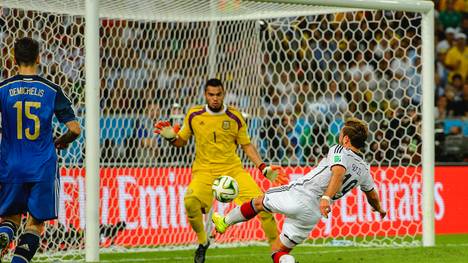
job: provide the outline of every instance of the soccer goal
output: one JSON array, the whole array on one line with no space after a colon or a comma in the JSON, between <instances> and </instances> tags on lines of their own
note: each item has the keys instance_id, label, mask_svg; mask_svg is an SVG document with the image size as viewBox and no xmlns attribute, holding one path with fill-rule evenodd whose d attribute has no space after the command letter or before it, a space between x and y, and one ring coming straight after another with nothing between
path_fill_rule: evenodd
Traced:
<instances>
[{"instance_id":1,"label":"soccer goal","mask_svg":"<svg viewBox=\"0 0 468 263\"><path fill-rule=\"evenodd\" d=\"M194 156L193 146L176 150L152 134L153 120L164 119L180 122L189 106L203 103L203 84L210 77L220 77L227 91L225 102L237 107L243 112L253 141L266 161L281 166L293 178L307 173L337 141L342 122L349 116L362 117L370 126L370 136L364 154L369 163L388 217L383 220L372 212L362 193L354 191L334 205L331 218L322 221L310 235L310 243L316 245L344 244L383 246L434 245L434 121L433 117L434 83L434 11L432 2L413 0L260 0L256 1L224 0L177 1L95 0L2 0L0 4L0 41L2 45L2 78L15 74L10 52L17 37L30 36L41 42L41 73L64 88L72 100L86 134L60 155L61 191L59 219L48 224L42 243L40 260L99 261L99 252L118 252L156 249L183 248L195 244L196 238L186 219L183 198L190 179L190 166ZM226 235L213 237L216 244L239 245L266 240L257 220L230 228ZM264 191L270 186L244 157L244 163ZM217 203L213 208L222 214L231 206Z\"/></svg>"}]
</instances>

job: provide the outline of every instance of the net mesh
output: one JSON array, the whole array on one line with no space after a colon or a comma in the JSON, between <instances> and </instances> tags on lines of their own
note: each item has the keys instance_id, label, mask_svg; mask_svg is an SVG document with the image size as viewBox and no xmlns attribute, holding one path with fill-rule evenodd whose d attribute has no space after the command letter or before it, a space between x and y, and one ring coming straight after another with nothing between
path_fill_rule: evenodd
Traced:
<instances>
[{"instance_id":1,"label":"net mesh","mask_svg":"<svg viewBox=\"0 0 468 263\"><path fill-rule=\"evenodd\" d=\"M155 1L121 0L112 1L108 0L100 1L99 13L101 17L116 19L151 20L152 21L183 21L187 22L196 21L216 21L239 20L306 15L345 11L354 9L345 8L305 5L282 3L270 3L266 1L217 0L190 1L192 0L166 1L161 0ZM4 0L1 5L13 8L28 9L46 12L62 13L73 15L85 15L85 1L73 0L54 1L46 0Z\"/></svg>"},{"instance_id":2,"label":"net mesh","mask_svg":"<svg viewBox=\"0 0 468 263\"><path fill-rule=\"evenodd\" d=\"M179 123L190 106L203 103L203 84L212 72L224 81L227 92L225 103L239 107L247 121L252 139L265 161L282 165L292 178L306 174L327 152L329 147L337 142L339 131L346 117L353 116L366 120L371 130L365 155L372 167L372 172L389 217L383 221L373 213L360 192L354 191L337 203L329 220L320 222L309 238L313 244L330 244L330 239L346 239L354 244L381 245L416 244L421 230L421 174L420 170L421 68L420 15L412 13L321 8L290 5L280 12L275 10L283 5L237 1L216 1L216 9L208 0L197 7L187 1L180 1L181 13L169 13L180 6L174 3L159 21L150 12L162 6L149 4L127 9L132 1L102 1L100 36L100 82L101 204L101 247L114 251L194 244L196 237L186 220L183 199L191 174L190 168L194 155L193 143L182 149L173 148L151 133L154 120L166 119ZM2 79L16 74L10 54L15 38L29 35L41 42L41 74L60 85L70 97L83 124L84 110L84 32L83 3L79 1L42 1L3 1L0 19L0 42L2 46ZM84 245L84 135L71 148L60 153L62 182L59 219L47 225L41 250L43 260L54 258L77 260L82 258ZM216 237L216 242L225 244L266 240L258 220L232 227L226 235ZM265 191L271 185L252 168L251 173ZM216 204L215 209L222 213L228 211L232 205ZM218 20L222 15L227 21L211 22L202 20ZM117 10L131 10L124 15ZM243 157L246 166L252 165Z\"/></svg>"}]
</instances>

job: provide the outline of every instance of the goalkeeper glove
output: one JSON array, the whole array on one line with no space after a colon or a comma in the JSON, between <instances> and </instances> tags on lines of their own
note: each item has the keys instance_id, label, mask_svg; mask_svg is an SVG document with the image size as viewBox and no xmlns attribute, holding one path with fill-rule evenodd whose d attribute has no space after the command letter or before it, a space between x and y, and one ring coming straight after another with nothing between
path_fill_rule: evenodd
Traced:
<instances>
[{"instance_id":1,"label":"goalkeeper glove","mask_svg":"<svg viewBox=\"0 0 468 263\"><path fill-rule=\"evenodd\" d=\"M154 133L161 135L162 137L172 143L173 142L177 139L177 133L180 129L180 126L176 123L173 128L173 125L172 127L169 121L160 121L156 123L154 127L155 127Z\"/></svg>"},{"instance_id":2,"label":"goalkeeper glove","mask_svg":"<svg viewBox=\"0 0 468 263\"><path fill-rule=\"evenodd\" d=\"M264 163L263 163L259 165L258 168L267 179L273 182L275 181L279 174L280 167L270 166L268 166Z\"/></svg>"},{"instance_id":3,"label":"goalkeeper glove","mask_svg":"<svg viewBox=\"0 0 468 263\"><path fill-rule=\"evenodd\" d=\"M258 168L262 173L265 177L273 183L273 186L277 186L287 184L288 182L288 175L283 172L279 166L268 166L264 163L263 163L258 166Z\"/></svg>"}]
</instances>

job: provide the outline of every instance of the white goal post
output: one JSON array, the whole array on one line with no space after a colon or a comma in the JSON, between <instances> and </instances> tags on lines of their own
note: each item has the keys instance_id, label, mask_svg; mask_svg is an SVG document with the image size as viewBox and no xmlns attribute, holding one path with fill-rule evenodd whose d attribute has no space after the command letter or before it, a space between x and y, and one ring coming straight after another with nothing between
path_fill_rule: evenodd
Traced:
<instances>
[{"instance_id":1,"label":"white goal post","mask_svg":"<svg viewBox=\"0 0 468 263\"><path fill-rule=\"evenodd\" d=\"M203 0L198 1L184 0L173 1L159 0L38 0L2 0L0 4L1 9L12 9L1 14L3 24L0 23L1 29L13 27L24 31L25 35L54 35L54 30L60 31L65 40L51 40L52 43L45 48L51 56L51 60L63 58L81 64L77 61L84 58L83 74L76 73L75 80L64 81L72 86L77 82L84 82L85 91L74 89L69 92L75 93L74 99L82 108L78 115L84 119L85 131L85 141L78 142L78 148L83 152L75 153L69 153L63 158L69 160L64 166L71 174L65 183L76 186L73 193L66 197L67 202L73 203L73 199L79 199L77 207L70 208L61 216L77 218L66 222L80 229L84 228L85 234L84 243L79 237L81 232L77 231L77 242L56 238L59 243L52 246L58 251L59 257L67 258L67 253L73 253L72 260L82 260L81 255L84 249L86 262L99 262L100 246L108 240L103 240L102 230L106 223L117 223L108 219L112 216L127 219L127 227L133 231L128 235L143 239L137 242L133 240L129 241L132 237L125 236L118 245L123 247L132 246L145 248L160 245L154 242L163 240L162 245L169 245L176 239L176 245L188 245L194 237L186 221L183 209L180 204L186 188L177 184L182 181L186 186L189 177L183 167L174 168L174 160L188 165L194 155L191 149L187 149L182 152L169 152L178 159L167 158L163 161L152 162L147 160L155 156L139 159L125 160L129 155L128 151L122 154L122 147L116 150L120 156L119 158L108 158L107 145L103 145L103 134L107 139L113 136L120 137L115 132L123 134L129 133L128 123L133 122L127 115L135 114L140 117L140 104L125 104L130 109L114 114L119 116L115 118L106 116L103 118L103 104L112 111L112 107L123 107L119 104L115 105L109 102L111 98L103 98L102 91L103 73L111 75L112 71L105 71L104 68L113 64L119 66L118 56L122 57L129 56L125 62L132 63L140 58L131 59L129 53L112 53L114 49L121 47L118 39L108 39L102 35L108 33L127 38L121 42L127 41L138 45L134 35L132 29L142 29L147 30L140 36L145 40L151 40L157 36L158 30L162 31L161 38L168 37L169 41L160 41L152 46L144 46L145 52L150 53L154 50L161 49L160 54L154 55L153 60L163 60L156 66L162 72L166 66L181 67L187 72L195 72L196 77L202 79L221 75L223 80L231 78L231 83L226 85L229 91L236 90L230 95L242 101L237 104L242 111L246 104L250 110L245 110L249 127L256 132L252 139L257 145L263 155L268 155L268 149L262 151L262 147L257 139L261 133L256 131L268 126L264 123L260 124L262 118L268 120L270 124L276 121L283 121L274 119L267 113L260 111L263 99L262 95L274 84L263 85L263 80L268 79L272 82L281 82L282 75L277 72L282 70L292 72L299 62L295 61L296 49L303 49L301 43L302 39L307 33L309 38L316 33L320 37L329 33L330 38L324 37L325 49L331 50L327 42L336 35L331 33L331 28L320 28L321 24L330 22L325 15L339 13L356 13L362 11L376 12L383 10L415 13L420 27L414 31L414 35L410 36L408 45L412 45L412 38L421 40L413 50L420 48L414 55L420 66L414 67L414 71L420 70L420 90L413 92L420 96L417 105L419 110L418 114L422 117L420 135L421 141L416 143L416 148L422 147L413 154L422 157L413 163L417 174L422 183L422 189L416 183L413 189L410 183L414 183L406 172L406 166L402 169L406 176L405 187L410 187L412 192L408 191L408 207L393 204L393 210L411 210L408 221L419 219L418 208L415 204L422 200L422 227L421 231L419 222L408 225L403 225L403 228L411 229L410 245L420 233L422 233L422 246L435 246L434 211L434 104L434 5L432 1L414 0L270 0ZM360 223L370 218L379 224L388 224L398 230L389 230L390 234L386 232L382 242L372 243L372 238L381 237L372 230L365 229L363 236L352 235L354 242L369 233L372 235L370 245L388 244L393 235L398 235L399 225L381 221L372 215L362 202L362 196L352 193L360 203L348 211L360 211L355 222ZM324 70L312 62L315 54L307 58L307 50L298 55L310 65L314 65L319 68L308 75L304 73L302 82L319 82L315 90L312 89L308 91L313 101L324 98L326 91L320 89L322 81L313 79L315 75L327 80L327 74L331 75L337 73ZM169 229L174 225L185 228L183 232L174 234L174 239L152 239L147 236L140 236L132 223L136 222L135 217L142 215L146 218L141 222L142 233L155 233ZM179 63L178 56L174 54L173 50L181 50L178 43L170 41L178 39L185 40L195 38L194 45L207 46L207 50L194 48L194 53L190 53L190 48L186 51L194 58L187 64ZM117 179L113 178L119 169L136 173L153 173L149 183L138 185L139 178L123 175ZM160 111L169 111L180 118L180 105L168 97L184 96L184 94L171 94L162 92L158 99L170 101L173 108L165 108L161 106ZM122 202L113 200L117 196L123 198L123 207L127 202L143 206L146 208L134 209L138 215L130 215L130 212L121 213L115 212L111 206L122 208ZM133 76L136 71L123 77L119 76L111 76L113 85L120 81L135 85L136 80L131 78L150 78L152 74ZM239 229L233 230L245 239L222 239L221 243L244 242L249 235L253 235L252 224L244 228L250 230L247 234ZM306 170L302 167L311 167L316 163L308 159L296 162L285 160L285 166L291 167L300 166L301 174ZM2 31L0 41L5 49L11 47L11 39L19 35L14 32ZM266 21L272 25L269 29L270 38L261 43L259 35L264 34L257 21ZM386 179L379 179L390 199L404 198L396 195L392 186L393 182L382 183ZM294 23L312 25L306 32L288 32L290 25ZM392 167L393 159L383 156L383 162L376 165L380 168L389 167L396 175L401 171ZM76 49L68 52L79 55L70 59L63 56L64 42ZM285 99L278 97L276 102L288 104L289 110L297 105L289 98ZM381 18L398 24L398 19L407 15L396 16L392 13L386 19L383 14ZM125 192L119 195L114 192L126 189L127 184L141 192L135 193ZM242 75L238 80L232 78L227 71L227 67L234 67L237 74ZM348 226L336 236L341 238L352 232L352 226ZM232 57L221 53L231 48L241 50ZM180 85L191 85L199 87L199 80L193 76L192 83L184 82ZM185 100L193 104L201 102L200 97L193 96ZM139 96L154 96L154 93L124 93ZM103 29L102 20L112 25L108 32ZM44 66L48 73L53 72L54 65L50 63ZM161 206L162 200L169 204L159 211L156 207L156 202ZM174 173L180 170L184 173L184 179L176 178ZM284 160L275 155L272 162L283 164ZM294 88L284 87L285 94L297 92ZM162 184L160 180L164 180L164 191L156 187L156 181ZM109 52L112 56L107 60L102 58L102 52ZM355 87L362 99L366 96L366 92ZM406 28L397 28L402 26L397 24L396 29L389 26L389 30L401 30L406 32ZM266 135L266 144L273 145L271 136ZM73 29L72 23L84 28L83 33L78 29ZM269 95L268 99L272 106L276 95ZM133 145L130 154L136 154L138 146ZM206 69L202 68L190 63L207 64ZM390 67L390 58L380 58ZM287 152L287 146L283 146L280 141L280 150ZM377 105L377 109L370 113L371 118L380 110ZM342 58L328 58L334 62L344 59L344 54ZM307 106L307 99L297 104L301 106ZM103 180L114 185L103 187ZM390 80L384 80L385 84L391 89ZM172 50L167 51L164 46L173 45ZM271 61L274 56L278 61L279 66ZM236 87L244 85L245 89L237 91ZM6 65L8 73L12 73L11 66ZM140 198L139 202L133 199L132 194ZM409 106L398 102L400 108ZM324 131L319 129L318 133L327 136ZM418 200L419 196L419 188L422 193L422 199ZM346 88L346 80L342 80L343 88ZM376 29L369 34L376 34L380 30ZM399 243L405 243L406 239L400 238ZM41 28L34 28L35 23L40 24ZM362 113L357 105L355 112ZM112 125L115 129L108 129L107 125ZM83 36L84 43L77 41ZM315 144L326 144L326 142L320 142L316 141ZM287 114L287 109L282 109L283 114ZM256 118L247 118L257 113ZM378 22L375 14L373 22ZM239 41L230 39L230 37L240 39ZM147 202L147 197L155 199ZM243 46L256 46L249 49ZM342 20L348 22L346 15ZM308 108L319 107L315 104ZM86 223L79 220L86 218ZM226 207L218 206L217 208L225 209ZM387 113L381 110L382 116ZM332 121L336 121L336 117L332 117ZM108 209L103 212L104 205ZM220 50L221 45L227 46ZM351 55L350 60L356 60ZM379 68L374 71L384 71ZM268 161L268 156L262 156ZM340 205L346 205L346 200ZM162 219L162 213L167 217ZM189 32L193 26L193 33ZM312 28L318 32L311 32ZM284 61L280 61L283 54ZM320 234L320 238L327 238ZM47 254L43 258L50 258ZM244 99L249 96L253 99ZM219 11L221 5L223 12ZM343 35L347 32L344 28ZM282 40L289 37L288 41ZM337 71L342 70L337 66ZM373 99L368 99L370 104ZM153 182L155 187L150 187ZM326 233L331 233L329 228ZM175 30L179 34L173 34ZM3 59L7 58L4 53ZM292 53L294 58L289 57ZM16 12L10 10L21 10ZM414 134L420 132L415 130ZM317 153L312 151L311 155ZM85 158L83 163L81 157ZM259 240L257 235L255 241ZM198 93L199 89L193 92ZM304 41L308 45L310 42ZM323 108L318 110L323 112ZM346 207L341 212L346 211ZM76 256L79 252L81 256ZM102 65L103 61L107 64ZM84 178L84 169L86 174Z\"/></svg>"},{"instance_id":2,"label":"white goal post","mask_svg":"<svg viewBox=\"0 0 468 263\"><path fill-rule=\"evenodd\" d=\"M99 86L99 67L100 63L99 58L99 1L90 0L86 0L86 10L85 17L86 21L85 30L85 68L86 72L85 95L86 95L85 102L86 114L85 118L86 148L87 153L85 161L86 165L86 215L85 250L85 258L86 262L94 262L99 261L99 254L100 232L99 226L100 184L99 162L100 156L100 146L99 135L100 137L99 122L100 113L99 102L100 95Z\"/></svg>"}]
</instances>

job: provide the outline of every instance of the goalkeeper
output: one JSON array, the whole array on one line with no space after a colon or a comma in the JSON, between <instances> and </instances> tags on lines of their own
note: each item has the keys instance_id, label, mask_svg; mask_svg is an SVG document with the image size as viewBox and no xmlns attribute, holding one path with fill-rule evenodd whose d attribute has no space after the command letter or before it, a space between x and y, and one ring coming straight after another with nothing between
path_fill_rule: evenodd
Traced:
<instances>
[{"instance_id":1,"label":"goalkeeper","mask_svg":"<svg viewBox=\"0 0 468 263\"><path fill-rule=\"evenodd\" d=\"M222 83L219 79L209 79L206 84L204 91L206 105L192 107L186 115L180 132L176 125L172 126L168 121L158 122L155 126L155 132L170 142L173 146L180 147L185 146L192 135L195 137L196 155L192 170L192 179L188 187L184 200L185 207L190 224L197 235L199 244L195 254L195 263L205 262L205 256L209 243L204 227L203 214L210 210L213 199L211 187L214 180L221 175L227 175L233 177L238 183L240 191L239 195L234 201L239 204L262 195L262 192L248 172L244 170L240 158L235 152L239 143L245 153L268 180L273 181L283 180L282 176L277 178L279 173L276 167L267 166L261 159L255 147L250 141L247 131L247 126L240 112L234 108L223 104L225 92ZM261 223L269 242L273 242L278 236L276 222L270 213L259 213Z\"/></svg>"}]
</instances>

